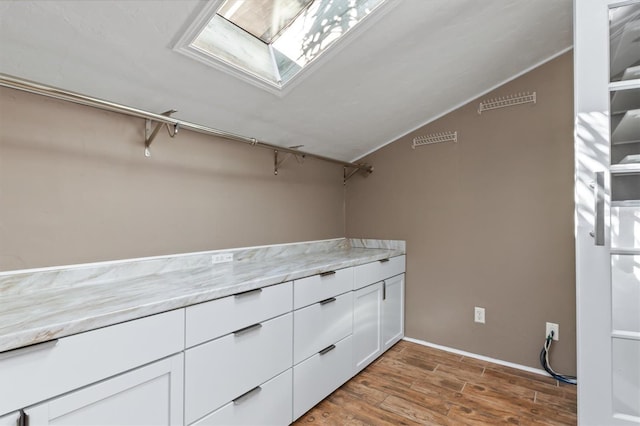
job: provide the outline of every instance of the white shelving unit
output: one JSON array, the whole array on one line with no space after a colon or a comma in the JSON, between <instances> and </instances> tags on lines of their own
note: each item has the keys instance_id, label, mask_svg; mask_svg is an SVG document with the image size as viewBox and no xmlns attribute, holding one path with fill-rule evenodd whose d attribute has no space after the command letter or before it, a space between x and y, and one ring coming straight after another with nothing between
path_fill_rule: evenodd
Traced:
<instances>
[{"instance_id":1,"label":"white shelving unit","mask_svg":"<svg viewBox=\"0 0 640 426\"><path fill-rule=\"evenodd\" d=\"M578 357L578 422L582 425L640 425L640 44L635 41L640 37L640 1L581 0L574 2L575 45L576 177L576 250Z\"/></svg>"}]
</instances>

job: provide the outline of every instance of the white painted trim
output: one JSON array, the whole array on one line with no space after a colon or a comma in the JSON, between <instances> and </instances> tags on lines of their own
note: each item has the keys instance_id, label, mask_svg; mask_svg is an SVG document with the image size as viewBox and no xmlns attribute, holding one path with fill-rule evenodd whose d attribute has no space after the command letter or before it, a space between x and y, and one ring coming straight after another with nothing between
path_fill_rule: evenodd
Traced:
<instances>
[{"instance_id":1,"label":"white painted trim","mask_svg":"<svg viewBox=\"0 0 640 426\"><path fill-rule=\"evenodd\" d=\"M485 356L472 353L457 349L428 342L421 340L408 337L404 337L403 340L425 346L468 357L501 365L549 377L552 376L543 370L522 365Z\"/></svg>"},{"instance_id":2,"label":"white painted trim","mask_svg":"<svg viewBox=\"0 0 640 426\"><path fill-rule=\"evenodd\" d=\"M503 85L508 83L539 67L552 60L573 49L573 45L568 47L537 63L495 85L490 88L475 95L447 110L435 116L431 117L421 124L395 137L379 146L352 160L349 162L356 162L378 150L417 130L446 115L495 90Z\"/></svg>"}]
</instances>

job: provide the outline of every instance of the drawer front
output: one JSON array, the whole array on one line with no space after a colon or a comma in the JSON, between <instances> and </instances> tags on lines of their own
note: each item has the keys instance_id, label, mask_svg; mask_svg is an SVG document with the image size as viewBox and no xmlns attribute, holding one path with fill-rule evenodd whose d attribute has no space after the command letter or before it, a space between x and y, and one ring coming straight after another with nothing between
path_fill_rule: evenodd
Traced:
<instances>
[{"instance_id":1,"label":"drawer front","mask_svg":"<svg viewBox=\"0 0 640 426\"><path fill-rule=\"evenodd\" d=\"M292 370L288 369L283 373L252 390L245 395L231 402L194 424L198 426L238 426L242 425L251 426L255 425L272 426L281 426L290 424L292 420Z\"/></svg>"},{"instance_id":2,"label":"drawer front","mask_svg":"<svg viewBox=\"0 0 640 426\"><path fill-rule=\"evenodd\" d=\"M293 368L293 387L294 391L293 404L293 416L295 420L348 380L351 376L352 370L352 336L348 337L335 344L335 349L323 354L317 354Z\"/></svg>"},{"instance_id":3,"label":"drawer front","mask_svg":"<svg viewBox=\"0 0 640 426\"><path fill-rule=\"evenodd\" d=\"M322 301L294 312L294 365L315 354L319 351L351 334L353 326L353 292L348 292L340 296Z\"/></svg>"},{"instance_id":4,"label":"drawer front","mask_svg":"<svg viewBox=\"0 0 640 426\"><path fill-rule=\"evenodd\" d=\"M298 309L340 294L344 293L353 289L353 268L345 268L301 279L294 282L294 309Z\"/></svg>"},{"instance_id":5,"label":"drawer front","mask_svg":"<svg viewBox=\"0 0 640 426\"><path fill-rule=\"evenodd\" d=\"M227 334L235 330L276 317L292 310L292 282L258 289L192 306L186 308L186 346L190 347Z\"/></svg>"},{"instance_id":6,"label":"drawer front","mask_svg":"<svg viewBox=\"0 0 640 426\"><path fill-rule=\"evenodd\" d=\"M42 344L0 354L0 413L10 412L115 375L125 371L181 351L184 347L184 310L180 309L59 339L56 344L47 342Z\"/></svg>"},{"instance_id":7,"label":"drawer front","mask_svg":"<svg viewBox=\"0 0 640 426\"><path fill-rule=\"evenodd\" d=\"M385 260L372 262L365 264L354 267L354 289L358 289L385 279L405 272L405 255L394 257Z\"/></svg>"},{"instance_id":8,"label":"drawer front","mask_svg":"<svg viewBox=\"0 0 640 426\"><path fill-rule=\"evenodd\" d=\"M256 327L237 333L233 333L196 347L187 350L185 361L185 423L189 424L224 405L248 391L291 367L292 363L292 335L293 331L292 314L290 313L262 323Z\"/></svg>"}]
</instances>

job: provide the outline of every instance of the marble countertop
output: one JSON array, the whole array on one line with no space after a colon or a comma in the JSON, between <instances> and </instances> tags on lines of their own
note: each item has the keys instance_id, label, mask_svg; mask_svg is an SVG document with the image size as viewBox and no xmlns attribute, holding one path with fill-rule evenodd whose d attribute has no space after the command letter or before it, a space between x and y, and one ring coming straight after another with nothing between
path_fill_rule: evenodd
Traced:
<instances>
[{"instance_id":1,"label":"marble countertop","mask_svg":"<svg viewBox=\"0 0 640 426\"><path fill-rule=\"evenodd\" d=\"M246 249L221 250L182 255L62 267L0 273L0 352L34 344L223 297L237 293L317 274L405 254L405 246L403 241L337 239L310 243L288 244ZM211 257L214 253L234 253L234 261L211 265Z\"/></svg>"}]
</instances>

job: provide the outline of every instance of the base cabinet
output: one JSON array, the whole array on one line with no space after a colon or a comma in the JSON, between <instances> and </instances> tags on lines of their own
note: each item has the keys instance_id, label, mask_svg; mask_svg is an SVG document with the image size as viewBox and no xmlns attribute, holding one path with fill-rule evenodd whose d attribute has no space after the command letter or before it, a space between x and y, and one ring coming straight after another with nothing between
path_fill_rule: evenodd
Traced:
<instances>
[{"instance_id":1,"label":"base cabinet","mask_svg":"<svg viewBox=\"0 0 640 426\"><path fill-rule=\"evenodd\" d=\"M404 335L404 273L354 291L354 330L353 334L354 340L354 374L358 373L385 351L401 339Z\"/></svg>"},{"instance_id":2,"label":"base cabinet","mask_svg":"<svg viewBox=\"0 0 640 426\"><path fill-rule=\"evenodd\" d=\"M382 321L382 348L383 352L387 350L401 339L404 335L404 279L405 275L401 274L386 280L383 283Z\"/></svg>"},{"instance_id":3,"label":"base cabinet","mask_svg":"<svg viewBox=\"0 0 640 426\"><path fill-rule=\"evenodd\" d=\"M354 294L354 327L353 332L354 350L353 348L355 374L362 370L382 353L382 342L381 338L382 326L382 317L383 285L381 281L358 290Z\"/></svg>"},{"instance_id":4,"label":"base cabinet","mask_svg":"<svg viewBox=\"0 0 640 426\"><path fill-rule=\"evenodd\" d=\"M345 338L321 352L311 357L293 368L294 376L293 415L294 421L352 377L352 335Z\"/></svg>"},{"instance_id":5,"label":"base cabinet","mask_svg":"<svg viewBox=\"0 0 640 426\"><path fill-rule=\"evenodd\" d=\"M110 426L137 425L183 425L182 399L183 395L183 355L179 354L171 357L120 375L24 410L29 426L50 425L72 426L79 425L88 426L95 425Z\"/></svg>"},{"instance_id":6,"label":"base cabinet","mask_svg":"<svg viewBox=\"0 0 640 426\"><path fill-rule=\"evenodd\" d=\"M265 426L280 426L292 423L291 412L292 390L292 370L289 369L265 383L253 389L204 418L194 424L194 426L215 426L219 425L232 426L252 426L258 424Z\"/></svg>"},{"instance_id":7,"label":"base cabinet","mask_svg":"<svg viewBox=\"0 0 640 426\"><path fill-rule=\"evenodd\" d=\"M21 417L21 413L17 411L12 413L11 413L1 416L0 417L0 426L19 426L20 424Z\"/></svg>"}]
</instances>

